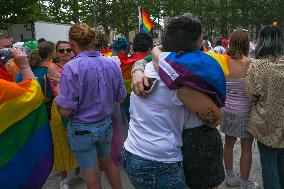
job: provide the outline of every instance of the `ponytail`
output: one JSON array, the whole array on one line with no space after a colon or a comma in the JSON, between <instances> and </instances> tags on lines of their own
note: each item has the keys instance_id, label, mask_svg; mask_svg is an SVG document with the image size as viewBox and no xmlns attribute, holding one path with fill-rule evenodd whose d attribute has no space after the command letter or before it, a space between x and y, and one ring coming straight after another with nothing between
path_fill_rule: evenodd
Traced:
<instances>
[{"instance_id":1,"label":"ponytail","mask_svg":"<svg viewBox=\"0 0 284 189\"><path fill-rule=\"evenodd\" d=\"M29 60L31 68L32 67L40 66L38 65L47 58L53 52L54 52L55 47L54 43L49 41L45 41L45 42L40 43L37 50L31 54Z\"/></svg>"},{"instance_id":2,"label":"ponytail","mask_svg":"<svg viewBox=\"0 0 284 189\"><path fill-rule=\"evenodd\" d=\"M38 66L39 66L40 62L44 61L41 59L43 58L41 58L38 50L34 51L30 56L29 59L29 63L31 68Z\"/></svg>"}]
</instances>

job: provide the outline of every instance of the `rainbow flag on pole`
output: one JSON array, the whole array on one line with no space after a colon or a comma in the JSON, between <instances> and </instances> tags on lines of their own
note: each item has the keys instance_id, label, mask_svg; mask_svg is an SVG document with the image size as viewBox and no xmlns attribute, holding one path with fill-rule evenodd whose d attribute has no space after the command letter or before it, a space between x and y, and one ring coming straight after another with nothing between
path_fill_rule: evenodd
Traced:
<instances>
[{"instance_id":1,"label":"rainbow flag on pole","mask_svg":"<svg viewBox=\"0 0 284 189\"><path fill-rule=\"evenodd\" d=\"M51 171L53 166L53 147L49 121L47 117L45 106L43 104L43 97L40 85L36 80L28 80L18 84L6 81L0 79L0 160L0 189L16 189L20 188L27 189L38 189L43 186Z\"/></svg>"},{"instance_id":2,"label":"rainbow flag on pole","mask_svg":"<svg viewBox=\"0 0 284 189\"><path fill-rule=\"evenodd\" d=\"M154 25L150 18L149 14L142 8L139 7L138 10L139 8L139 28L140 32L145 33L149 33L153 29Z\"/></svg>"}]
</instances>

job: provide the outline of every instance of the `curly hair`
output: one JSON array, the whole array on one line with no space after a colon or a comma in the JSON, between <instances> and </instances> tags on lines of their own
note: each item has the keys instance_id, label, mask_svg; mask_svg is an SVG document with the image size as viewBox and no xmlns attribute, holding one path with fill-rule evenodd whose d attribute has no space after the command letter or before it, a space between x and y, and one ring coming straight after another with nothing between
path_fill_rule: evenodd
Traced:
<instances>
[{"instance_id":1,"label":"curly hair","mask_svg":"<svg viewBox=\"0 0 284 189\"><path fill-rule=\"evenodd\" d=\"M284 41L283 30L278 26L266 26L261 30L257 46L255 51L256 53L256 58L274 57L274 58L279 56L284 55Z\"/></svg>"},{"instance_id":2,"label":"curly hair","mask_svg":"<svg viewBox=\"0 0 284 189\"><path fill-rule=\"evenodd\" d=\"M99 50L107 44L106 39L106 37L100 32L95 31L92 27L87 24L83 23L76 23L70 28L69 33L69 39L74 40L82 50Z\"/></svg>"},{"instance_id":3,"label":"curly hair","mask_svg":"<svg viewBox=\"0 0 284 189\"><path fill-rule=\"evenodd\" d=\"M169 22L162 37L162 45L164 50L169 52L190 51L196 50L198 49L197 44L198 39L201 37L202 33L202 28L201 23L198 18L189 13L183 14L185 15L175 17L171 20Z\"/></svg>"},{"instance_id":4,"label":"curly hair","mask_svg":"<svg viewBox=\"0 0 284 189\"><path fill-rule=\"evenodd\" d=\"M38 45L38 49L31 54L29 58L29 62L31 67L34 67L39 66L40 63L50 55L50 53L54 52L55 48L55 44L53 42L49 41L44 41L46 42L43 42Z\"/></svg>"},{"instance_id":5,"label":"curly hair","mask_svg":"<svg viewBox=\"0 0 284 189\"><path fill-rule=\"evenodd\" d=\"M145 52L149 51L149 49L153 48L153 39L149 34L145 33L137 33L134 38L133 41L133 51L136 52Z\"/></svg>"},{"instance_id":6,"label":"curly hair","mask_svg":"<svg viewBox=\"0 0 284 189\"><path fill-rule=\"evenodd\" d=\"M229 40L229 44L228 55L233 59L241 59L243 55L244 56L248 56L249 51L250 39L249 34L247 30L240 29L236 29L231 35Z\"/></svg>"},{"instance_id":7,"label":"curly hair","mask_svg":"<svg viewBox=\"0 0 284 189\"><path fill-rule=\"evenodd\" d=\"M127 51L128 47L128 41L126 39L122 38L118 38L118 39L114 41L113 46L113 48L114 50L120 52L118 51L124 50L122 51Z\"/></svg>"},{"instance_id":8,"label":"curly hair","mask_svg":"<svg viewBox=\"0 0 284 189\"><path fill-rule=\"evenodd\" d=\"M99 50L103 50L109 47L108 42L107 36L102 32L98 31L96 33L97 45L96 49Z\"/></svg>"}]
</instances>

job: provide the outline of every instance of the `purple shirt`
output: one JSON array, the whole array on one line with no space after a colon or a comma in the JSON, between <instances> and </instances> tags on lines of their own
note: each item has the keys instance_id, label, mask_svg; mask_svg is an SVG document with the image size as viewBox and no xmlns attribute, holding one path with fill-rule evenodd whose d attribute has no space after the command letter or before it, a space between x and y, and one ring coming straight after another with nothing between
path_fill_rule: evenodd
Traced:
<instances>
[{"instance_id":1,"label":"purple shirt","mask_svg":"<svg viewBox=\"0 0 284 189\"><path fill-rule=\"evenodd\" d=\"M114 106L114 102L123 100L126 96L126 89L124 85L121 71L114 61L102 56L99 52L93 51L83 51L64 66L60 81L60 86L61 94L58 95L55 100L56 104L61 108L73 110L70 116L70 120L74 122L85 123L91 123L100 121L112 115Z\"/></svg>"}]
</instances>

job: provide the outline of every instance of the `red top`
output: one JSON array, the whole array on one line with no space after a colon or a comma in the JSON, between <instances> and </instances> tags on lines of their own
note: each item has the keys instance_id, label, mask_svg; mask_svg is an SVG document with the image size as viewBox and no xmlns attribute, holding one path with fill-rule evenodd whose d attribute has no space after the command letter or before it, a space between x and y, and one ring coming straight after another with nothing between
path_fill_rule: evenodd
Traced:
<instances>
[{"instance_id":1,"label":"red top","mask_svg":"<svg viewBox=\"0 0 284 189\"><path fill-rule=\"evenodd\" d=\"M222 42L222 46L225 48L228 48L229 40L224 38L223 38L221 42Z\"/></svg>"},{"instance_id":2,"label":"red top","mask_svg":"<svg viewBox=\"0 0 284 189\"><path fill-rule=\"evenodd\" d=\"M132 64L141 59L142 59L148 55L148 52L144 52L134 53L132 56L128 57L127 54L126 54L122 52L120 52L119 57L119 58L121 62L121 66Z\"/></svg>"},{"instance_id":3,"label":"red top","mask_svg":"<svg viewBox=\"0 0 284 189\"><path fill-rule=\"evenodd\" d=\"M4 64L0 62L0 79L6 80L7 81L14 82L13 78L9 73L7 69Z\"/></svg>"}]
</instances>

